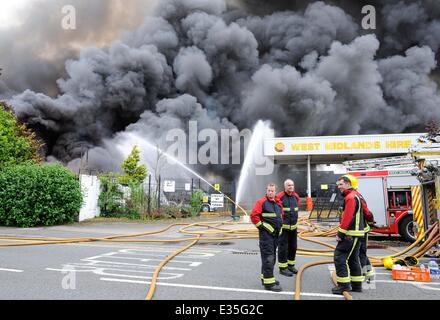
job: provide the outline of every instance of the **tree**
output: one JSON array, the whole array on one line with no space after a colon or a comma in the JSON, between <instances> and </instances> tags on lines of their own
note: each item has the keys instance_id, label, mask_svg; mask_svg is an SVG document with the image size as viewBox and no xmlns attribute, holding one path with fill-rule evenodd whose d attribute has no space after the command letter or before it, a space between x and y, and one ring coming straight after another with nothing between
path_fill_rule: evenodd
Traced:
<instances>
[{"instance_id":1,"label":"tree","mask_svg":"<svg viewBox=\"0 0 440 320\"><path fill-rule=\"evenodd\" d=\"M425 128L428 134L428 137L432 139L435 138L440 135L440 127L438 123L434 120L432 120L427 123Z\"/></svg>"},{"instance_id":2,"label":"tree","mask_svg":"<svg viewBox=\"0 0 440 320\"><path fill-rule=\"evenodd\" d=\"M42 161L41 151L42 145L37 139L34 133L23 124L19 123L10 107L6 103L0 102L0 168L3 168L7 166L19 164L27 162L41 163Z\"/></svg>"},{"instance_id":3,"label":"tree","mask_svg":"<svg viewBox=\"0 0 440 320\"><path fill-rule=\"evenodd\" d=\"M140 152L136 145L134 146L129 156L122 162L121 166L123 170L123 175L120 176L119 181L123 184L130 184L130 182L138 184L142 183L148 174L148 170L145 164L139 166L140 158Z\"/></svg>"}]
</instances>

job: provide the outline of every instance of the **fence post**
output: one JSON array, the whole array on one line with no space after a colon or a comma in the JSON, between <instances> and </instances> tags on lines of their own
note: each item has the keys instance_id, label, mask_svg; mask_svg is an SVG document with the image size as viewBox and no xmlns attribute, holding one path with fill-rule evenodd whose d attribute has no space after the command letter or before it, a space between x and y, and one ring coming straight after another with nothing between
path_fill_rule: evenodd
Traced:
<instances>
[{"instance_id":1,"label":"fence post","mask_svg":"<svg viewBox=\"0 0 440 320\"><path fill-rule=\"evenodd\" d=\"M191 200L193 196L194 184L193 177L191 180Z\"/></svg>"},{"instance_id":2,"label":"fence post","mask_svg":"<svg viewBox=\"0 0 440 320\"><path fill-rule=\"evenodd\" d=\"M161 186L161 177L159 174L158 181L158 202L157 207L160 208L160 202Z\"/></svg>"},{"instance_id":3,"label":"fence post","mask_svg":"<svg viewBox=\"0 0 440 320\"><path fill-rule=\"evenodd\" d=\"M234 221L239 220L239 216L237 215L236 214L236 205L235 203L231 203L232 207L231 212L231 216ZM236 202L236 191L235 180L232 181L231 192L231 197L234 202Z\"/></svg>"},{"instance_id":4,"label":"fence post","mask_svg":"<svg viewBox=\"0 0 440 320\"><path fill-rule=\"evenodd\" d=\"M148 185L148 215L151 216L151 174L149 174Z\"/></svg>"}]
</instances>

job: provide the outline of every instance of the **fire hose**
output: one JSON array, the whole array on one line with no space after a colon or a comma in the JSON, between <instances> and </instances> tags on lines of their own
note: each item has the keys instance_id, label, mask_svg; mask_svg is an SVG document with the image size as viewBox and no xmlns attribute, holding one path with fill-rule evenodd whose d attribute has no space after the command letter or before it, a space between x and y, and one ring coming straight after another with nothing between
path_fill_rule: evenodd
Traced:
<instances>
[{"instance_id":1,"label":"fire hose","mask_svg":"<svg viewBox=\"0 0 440 320\"><path fill-rule=\"evenodd\" d=\"M0 239L12 241L26 241L19 243L6 243L0 244L0 247L24 246L58 244L65 244L100 241L104 242L141 243L177 243L181 242L192 241L191 243L173 253L164 259L155 270L152 279L146 298L152 300L155 290L158 276L162 268L171 260L176 256L193 246L200 240L209 241L249 239L254 239L258 238L257 229L253 228L239 229L231 229L211 225L236 225L240 222L218 221L215 222L195 223L190 224L186 223L176 223L155 231L140 233L99 237L68 238L32 237L0 236ZM297 255L303 255L329 257L333 257L333 253L335 246L319 240L311 239L313 237L334 237L338 228L332 228L326 229L320 226L315 225L304 217L301 217L298 222L299 226L303 229L297 234L300 239L327 247L327 249L298 248ZM424 237L426 239L423 244L412 253L412 256L419 258L423 255L440 240L439 227L437 222L427 230ZM163 233L176 226L181 226L178 232L190 236L180 239L124 239L146 236ZM295 299L299 300L301 292L301 277L306 269L313 266L333 263L333 260L322 260L305 264L299 270L296 278L295 291ZM390 256L391 257L398 257L412 250L424 240L421 238L406 248ZM374 266L383 266L382 258L389 256L380 257L376 256L370 256L371 261ZM207 228L214 231L191 231L187 229L199 227ZM352 299L351 295L346 291L343 296L347 299ZM389 249L393 247L384 246Z\"/></svg>"}]
</instances>

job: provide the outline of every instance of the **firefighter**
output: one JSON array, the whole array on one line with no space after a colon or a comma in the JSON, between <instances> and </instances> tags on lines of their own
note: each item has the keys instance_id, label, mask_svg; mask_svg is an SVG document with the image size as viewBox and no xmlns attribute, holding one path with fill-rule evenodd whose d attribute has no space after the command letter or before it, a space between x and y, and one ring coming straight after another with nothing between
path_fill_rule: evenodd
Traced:
<instances>
[{"instance_id":1,"label":"firefighter","mask_svg":"<svg viewBox=\"0 0 440 320\"><path fill-rule=\"evenodd\" d=\"M259 242L262 264L261 280L266 290L278 292L283 290L274 276L274 267L276 259L276 253L279 235L280 234L283 220L283 211L281 203L276 198L276 185L272 183L268 183L266 190L266 195L256 202L251 214L251 220L259 230Z\"/></svg>"},{"instance_id":2,"label":"firefighter","mask_svg":"<svg viewBox=\"0 0 440 320\"><path fill-rule=\"evenodd\" d=\"M358 188L357 179L353 182L352 188L355 190L361 201L362 208L362 212L365 220L367 224L365 228L365 236L360 238L359 256L362 272L362 274L369 283L373 277L374 279L375 271L367 255L368 239L368 233L371 227L375 225L374 217L372 213L368 208L368 206L363 196L358 192ZM340 210L342 213L343 209L341 206Z\"/></svg>"},{"instance_id":3,"label":"firefighter","mask_svg":"<svg viewBox=\"0 0 440 320\"><path fill-rule=\"evenodd\" d=\"M277 195L277 199L282 203L284 214L284 218L282 228L282 233L279 240L278 257L278 263L280 274L290 277L297 273L298 271L295 267L295 260L297 248L297 229L298 213L300 202L300 197L294 190L294 183L291 179L287 179L284 183L284 190Z\"/></svg>"},{"instance_id":4,"label":"firefighter","mask_svg":"<svg viewBox=\"0 0 440 320\"><path fill-rule=\"evenodd\" d=\"M373 277L374 279L375 271L367 255L368 239L368 232L370 231L370 227L375 225L375 223L373 215L369 209L365 200L361 194L356 190L355 190L360 198L361 202L363 215L367 224L365 228L365 236L360 239L360 249L359 254L360 262L362 270L362 274L369 283ZM357 187L353 189L357 189Z\"/></svg>"},{"instance_id":5,"label":"firefighter","mask_svg":"<svg viewBox=\"0 0 440 320\"><path fill-rule=\"evenodd\" d=\"M359 257L360 243L361 239L368 230L362 209L362 202L359 193L352 188L357 186L357 179L351 175L344 175L338 179L337 184L338 188L344 196L344 202L343 211L336 238L338 242L334 254L334 260L336 272L337 286L332 289L333 294L338 294L342 295L344 291L349 291L362 292L362 283L364 280L364 276L362 276L362 270Z\"/></svg>"}]
</instances>

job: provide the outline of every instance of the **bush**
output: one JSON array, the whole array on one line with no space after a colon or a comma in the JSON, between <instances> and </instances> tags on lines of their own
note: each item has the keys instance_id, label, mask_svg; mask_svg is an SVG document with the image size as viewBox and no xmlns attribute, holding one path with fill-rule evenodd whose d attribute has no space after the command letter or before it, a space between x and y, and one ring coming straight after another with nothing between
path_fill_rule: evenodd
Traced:
<instances>
[{"instance_id":1,"label":"bush","mask_svg":"<svg viewBox=\"0 0 440 320\"><path fill-rule=\"evenodd\" d=\"M100 215L104 217L113 217L135 219L140 219L145 214L143 209L146 202L146 197L143 192L142 186L135 184L130 184L129 187L123 186L119 183L119 175L111 173L107 173L99 176L101 184L101 192L98 199L98 205L100 209Z\"/></svg>"},{"instance_id":2,"label":"bush","mask_svg":"<svg viewBox=\"0 0 440 320\"><path fill-rule=\"evenodd\" d=\"M195 190L192 195L190 202L190 208L189 212L190 216L196 216L200 214L200 210L202 205L203 195L203 191L201 190Z\"/></svg>"},{"instance_id":3,"label":"bush","mask_svg":"<svg viewBox=\"0 0 440 320\"><path fill-rule=\"evenodd\" d=\"M124 203L125 204L124 198L124 194L119 184L116 176L110 173L106 174L99 175L99 177L101 184L101 192L99 196L98 203L100 210L100 215L106 217L112 217L119 216L125 213Z\"/></svg>"},{"instance_id":4,"label":"bush","mask_svg":"<svg viewBox=\"0 0 440 320\"><path fill-rule=\"evenodd\" d=\"M82 203L82 199L80 183L70 171L61 165L57 164L53 165L44 165L28 164L7 167L0 171L0 224L8 226L31 227L42 225L48 226L72 222L77 219Z\"/></svg>"},{"instance_id":5,"label":"bush","mask_svg":"<svg viewBox=\"0 0 440 320\"><path fill-rule=\"evenodd\" d=\"M32 162L39 163L43 160L40 154L42 145L36 138L35 134L28 129L25 125L18 122L13 113L11 108L0 102L0 168L12 165L22 164L26 162Z\"/></svg>"},{"instance_id":6,"label":"bush","mask_svg":"<svg viewBox=\"0 0 440 320\"><path fill-rule=\"evenodd\" d=\"M168 218L168 217L176 219L176 218L180 218L184 217L183 213L182 212L182 208L179 206L167 206L163 209L165 209L166 218Z\"/></svg>"},{"instance_id":7,"label":"bush","mask_svg":"<svg viewBox=\"0 0 440 320\"><path fill-rule=\"evenodd\" d=\"M131 212L136 213L140 217L146 217L148 213L147 210L148 197L145 192L144 187L136 182L129 182L129 191L130 195L126 201L126 208Z\"/></svg>"}]
</instances>

